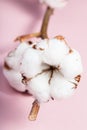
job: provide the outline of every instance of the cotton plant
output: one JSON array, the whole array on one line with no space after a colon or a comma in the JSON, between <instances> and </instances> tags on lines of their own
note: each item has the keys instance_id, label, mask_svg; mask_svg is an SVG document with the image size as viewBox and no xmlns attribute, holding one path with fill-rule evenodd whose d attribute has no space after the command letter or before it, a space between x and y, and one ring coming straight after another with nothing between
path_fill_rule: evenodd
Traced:
<instances>
[{"instance_id":1,"label":"cotton plant","mask_svg":"<svg viewBox=\"0 0 87 130\"><path fill-rule=\"evenodd\" d=\"M82 69L83 71L81 59L79 52L69 46L64 37L60 35L61 36L56 36L52 38L48 38L47 32L48 22L49 24L49 19L54 10L54 8L59 7L57 8L63 7L67 4L67 0L40 0L41 3L43 3L47 4L47 8L42 24L41 30L39 33L35 33L26 35L20 36L15 39L15 41L20 41L20 43L18 47L9 53L5 59L3 72L9 83L13 88L21 92L25 92L26 91L33 96L35 100L34 100L29 116L29 120L33 121L36 120L40 105L42 103L48 102L50 100L54 100L63 99L69 97L75 93L77 87L81 77ZM32 40L35 36L36 40ZM27 39L31 38L30 39L30 40Z\"/></svg>"}]
</instances>

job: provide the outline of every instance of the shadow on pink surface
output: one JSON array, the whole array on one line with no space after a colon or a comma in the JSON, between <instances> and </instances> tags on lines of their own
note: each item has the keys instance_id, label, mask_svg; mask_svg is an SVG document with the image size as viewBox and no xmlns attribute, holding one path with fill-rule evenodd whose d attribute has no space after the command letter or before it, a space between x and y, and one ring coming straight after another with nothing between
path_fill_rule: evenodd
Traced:
<instances>
[{"instance_id":1,"label":"shadow on pink surface","mask_svg":"<svg viewBox=\"0 0 87 130\"><path fill-rule=\"evenodd\" d=\"M26 93L21 93L13 89L9 84L5 78L3 74L3 68L1 65L0 68L0 130L2 130L1 128L4 127L4 123L6 125L10 125L11 123L14 124L19 122L19 124L22 120L27 119L28 121L27 117L28 115L27 111L29 107L30 105L31 107L31 95L30 95ZM27 105L26 103L27 101Z\"/></svg>"},{"instance_id":2,"label":"shadow on pink surface","mask_svg":"<svg viewBox=\"0 0 87 130\"><path fill-rule=\"evenodd\" d=\"M43 14L45 10L43 12L43 7L41 5L38 0L9 0L5 1L9 4L12 4L12 6L16 6L16 8L17 8L25 12L27 12L25 13L29 15L29 17L32 17L31 23L29 23L29 27L28 25L27 29L29 33L33 32L31 31L34 30L35 27L38 22L38 20L42 20L43 16Z\"/></svg>"},{"instance_id":3,"label":"shadow on pink surface","mask_svg":"<svg viewBox=\"0 0 87 130\"><path fill-rule=\"evenodd\" d=\"M42 8L41 3L40 5L38 0L6 0L6 2L10 2L11 5L12 3L15 7L15 5L19 7L17 8L20 8L24 10L28 13L32 15L33 15L34 18L41 18L42 12L42 10L41 12Z\"/></svg>"}]
</instances>

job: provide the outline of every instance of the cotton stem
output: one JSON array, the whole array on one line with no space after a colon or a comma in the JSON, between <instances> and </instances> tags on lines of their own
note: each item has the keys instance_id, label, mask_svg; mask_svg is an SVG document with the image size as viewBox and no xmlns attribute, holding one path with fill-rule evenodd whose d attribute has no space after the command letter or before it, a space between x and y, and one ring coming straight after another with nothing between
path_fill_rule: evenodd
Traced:
<instances>
[{"instance_id":1,"label":"cotton stem","mask_svg":"<svg viewBox=\"0 0 87 130\"><path fill-rule=\"evenodd\" d=\"M35 100L32 105L32 107L28 118L31 122L32 121L36 120L39 110L40 106L39 102L36 100Z\"/></svg>"},{"instance_id":2,"label":"cotton stem","mask_svg":"<svg viewBox=\"0 0 87 130\"><path fill-rule=\"evenodd\" d=\"M39 36L43 39L48 38L47 32L49 20L50 20L50 17L53 13L53 9L49 7L47 7L46 11L44 16L42 25L41 29L40 33L41 31L41 36Z\"/></svg>"}]
</instances>

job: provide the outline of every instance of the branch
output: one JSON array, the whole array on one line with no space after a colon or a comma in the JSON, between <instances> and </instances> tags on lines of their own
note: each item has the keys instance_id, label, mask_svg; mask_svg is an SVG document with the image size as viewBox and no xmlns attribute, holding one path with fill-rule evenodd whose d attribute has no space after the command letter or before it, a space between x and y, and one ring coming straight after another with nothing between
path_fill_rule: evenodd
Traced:
<instances>
[{"instance_id":1,"label":"branch","mask_svg":"<svg viewBox=\"0 0 87 130\"><path fill-rule=\"evenodd\" d=\"M35 100L32 105L32 107L30 113L28 117L28 119L32 121L36 120L39 110L40 106L38 101L36 100Z\"/></svg>"},{"instance_id":2,"label":"branch","mask_svg":"<svg viewBox=\"0 0 87 130\"><path fill-rule=\"evenodd\" d=\"M48 38L47 32L49 20L51 15L53 14L53 9L49 7L47 7L47 9L45 13L42 25L41 29L40 33L41 31L41 35L40 36L42 39L47 38Z\"/></svg>"}]
</instances>

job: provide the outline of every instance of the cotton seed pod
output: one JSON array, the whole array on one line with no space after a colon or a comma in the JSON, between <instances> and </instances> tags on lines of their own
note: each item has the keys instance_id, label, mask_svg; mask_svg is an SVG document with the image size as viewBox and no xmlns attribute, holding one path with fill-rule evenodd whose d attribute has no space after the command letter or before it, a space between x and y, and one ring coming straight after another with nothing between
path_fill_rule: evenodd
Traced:
<instances>
[{"instance_id":1,"label":"cotton seed pod","mask_svg":"<svg viewBox=\"0 0 87 130\"><path fill-rule=\"evenodd\" d=\"M51 39L43 39L37 42L31 42L31 44L30 44L27 42L20 43L20 44L16 49L9 53L7 57L5 59L4 67L3 71L5 76L12 87L19 91L23 92L27 90L30 94L31 93L36 100L41 103L43 102L47 102L51 99L60 99L68 97L72 95L75 91L80 80L82 71L82 66L80 54L75 50L70 48L63 37L59 36Z\"/></svg>"},{"instance_id":2,"label":"cotton seed pod","mask_svg":"<svg viewBox=\"0 0 87 130\"><path fill-rule=\"evenodd\" d=\"M67 5L68 1L69 0L38 0L42 3L44 3L52 8L62 8Z\"/></svg>"}]
</instances>

